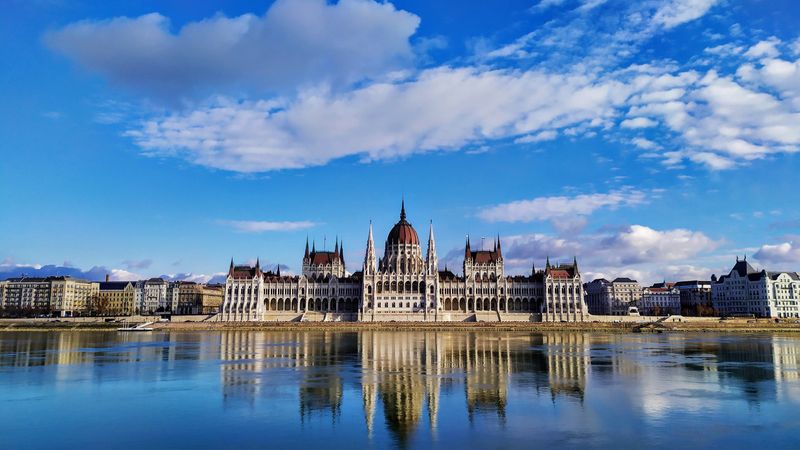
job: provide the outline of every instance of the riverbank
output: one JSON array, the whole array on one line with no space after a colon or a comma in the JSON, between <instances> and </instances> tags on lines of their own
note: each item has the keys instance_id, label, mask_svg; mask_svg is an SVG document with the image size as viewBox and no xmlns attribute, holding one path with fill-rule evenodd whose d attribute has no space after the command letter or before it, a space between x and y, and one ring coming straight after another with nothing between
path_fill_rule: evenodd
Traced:
<instances>
[{"instance_id":1,"label":"riverbank","mask_svg":"<svg viewBox=\"0 0 800 450\"><path fill-rule=\"evenodd\" d=\"M593 321L569 323L557 322L359 322L218 322L184 321L158 322L148 325L157 331L189 331L193 332L238 330L243 331L356 331L364 330L431 331L445 330L450 331L523 331L540 332L564 331L629 332L733 332L742 333L775 332L800 333L800 321L776 321L767 319L735 319L721 320L717 318L704 319L689 321L639 322ZM113 331L123 325L118 321L108 322L96 319L83 318L54 320L42 319L0 319L0 331ZM145 323L143 319L132 323Z\"/></svg>"}]
</instances>

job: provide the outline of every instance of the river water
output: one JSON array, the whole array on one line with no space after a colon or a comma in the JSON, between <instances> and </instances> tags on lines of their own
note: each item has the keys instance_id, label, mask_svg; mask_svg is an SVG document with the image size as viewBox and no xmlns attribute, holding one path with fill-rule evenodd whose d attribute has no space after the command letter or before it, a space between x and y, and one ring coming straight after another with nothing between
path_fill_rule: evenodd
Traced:
<instances>
[{"instance_id":1,"label":"river water","mask_svg":"<svg viewBox=\"0 0 800 450\"><path fill-rule=\"evenodd\" d=\"M0 332L0 448L194 448L445 448L670 448L800 448L800 337L790 335L638 334L391 331L331 332L286 331L275 332L229 331L129 333L99 332Z\"/></svg>"}]
</instances>

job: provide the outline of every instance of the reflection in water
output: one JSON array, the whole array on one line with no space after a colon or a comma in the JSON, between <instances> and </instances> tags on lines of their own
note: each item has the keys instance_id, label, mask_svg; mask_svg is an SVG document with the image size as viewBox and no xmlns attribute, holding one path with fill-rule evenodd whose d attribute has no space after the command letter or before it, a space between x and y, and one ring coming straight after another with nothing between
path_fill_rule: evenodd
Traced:
<instances>
[{"instance_id":1,"label":"reflection in water","mask_svg":"<svg viewBox=\"0 0 800 450\"><path fill-rule=\"evenodd\" d=\"M659 447L681 436L663 428L663 442L656 431L671 420L681 421L693 413L707 421L741 400L748 406L742 414L763 414L775 405L796 408L800 398L800 339L788 336L636 335L577 333L412 332L392 331L332 332L285 331L281 332L228 331L215 333L163 333L127 335L81 332L0 334L0 389L7 385L70 386L88 380L94 385L145 382L157 401L174 396L175 385L186 384L188 390L209 387L223 407L217 418L244 410L270 417L260 428L277 422L327 430L328 437L346 433L346 440L325 441L324 433L288 442L288 446L302 447L306 439L320 439L327 446L358 446L358 442L391 442L402 447L414 445L437 446L462 438L464 446L531 440L583 439L590 446L614 446L610 430L618 428L616 421L632 421L630 436L620 429L620 437L641 437L643 445ZM202 402L214 402L215 396L205 395ZM14 400L13 395L0 397L0 402ZM162 393L156 390L159 385L171 386ZM734 448L747 441L733 441ZM181 404L171 399L170 408Z\"/></svg>"}]
</instances>

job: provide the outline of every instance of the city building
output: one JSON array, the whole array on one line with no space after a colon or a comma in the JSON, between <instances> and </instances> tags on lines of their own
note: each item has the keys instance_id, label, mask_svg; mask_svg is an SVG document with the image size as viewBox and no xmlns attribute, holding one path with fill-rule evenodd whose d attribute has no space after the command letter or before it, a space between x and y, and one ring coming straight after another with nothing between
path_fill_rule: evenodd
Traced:
<instances>
[{"instance_id":1,"label":"city building","mask_svg":"<svg viewBox=\"0 0 800 450\"><path fill-rule=\"evenodd\" d=\"M642 296L642 289L638 281L628 278L621 277L610 281L603 278L593 280L585 285L586 297L589 313L596 315L628 315L632 307L637 307Z\"/></svg>"},{"instance_id":2,"label":"city building","mask_svg":"<svg viewBox=\"0 0 800 450\"><path fill-rule=\"evenodd\" d=\"M3 280L1 281L0 282L0 315L5 307L6 292L6 289L8 285L8 281Z\"/></svg>"},{"instance_id":3,"label":"city building","mask_svg":"<svg viewBox=\"0 0 800 450\"><path fill-rule=\"evenodd\" d=\"M177 306L173 308L172 312L176 314L210 314L218 312L222 303L223 293L223 286L211 286L200 284L193 282L177 282L174 289L178 292Z\"/></svg>"},{"instance_id":4,"label":"city building","mask_svg":"<svg viewBox=\"0 0 800 450\"><path fill-rule=\"evenodd\" d=\"M50 313L50 280L47 278L35 277L18 277L8 279L5 290L4 309L5 313L12 315L44 315Z\"/></svg>"},{"instance_id":5,"label":"city building","mask_svg":"<svg viewBox=\"0 0 800 450\"><path fill-rule=\"evenodd\" d=\"M723 316L750 316L780 318L795 318L800 317L800 275L795 272L769 272L765 270L758 271L746 261L746 256L742 261L737 257L735 265L727 275L723 275L718 278L712 274L711 283L712 304L719 314Z\"/></svg>"},{"instance_id":6,"label":"city building","mask_svg":"<svg viewBox=\"0 0 800 450\"><path fill-rule=\"evenodd\" d=\"M169 304L167 295L168 287L168 282L160 278L152 278L142 282L141 302L138 307L138 312L142 314L152 314L158 311L167 311L171 305L171 298Z\"/></svg>"},{"instance_id":7,"label":"city building","mask_svg":"<svg viewBox=\"0 0 800 450\"><path fill-rule=\"evenodd\" d=\"M126 281L107 281L99 283L99 294L98 292L99 302L98 309L101 314L118 315L131 315L135 313L136 301L136 282Z\"/></svg>"},{"instance_id":8,"label":"city building","mask_svg":"<svg viewBox=\"0 0 800 450\"><path fill-rule=\"evenodd\" d=\"M657 316L677 314L681 313L680 292L676 287L674 283L657 283L652 286L643 288L641 299L639 302L639 312L644 315L653 315Z\"/></svg>"},{"instance_id":9,"label":"city building","mask_svg":"<svg viewBox=\"0 0 800 450\"><path fill-rule=\"evenodd\" d=\"M99 283L63 276L61 277L51 277L47 279L50 281L50 306L53 314L63 317L70 317L89 313L94 304L98 298L99 290Z\"/></svg>"},{"instance_id":10,"label":"city building","mask_svg":"<svg viewBox=\"0 0 800 450\"><path fill-rule=\"evenodd\" d=\"M716 313L713 307L711 295L711 281L690 280L692 281L680 281L675 284L675 288L680 292L681 314L687 316L715 316Z\"/></svg>"},{"instance_id":11,"label":"city building","mask_svg":"<svg viewBox=\"0 0 800 450\"><path fill-rule=\"evenodd\" d=\"M474 250L468 237L465 244L462 276L457 276L446 268L439 270L433 227L429 228L427 251L423 254L418 234L407 218L403 203L398 221L390 230L385 241L383 257L377 258L371 222L369 228L362 270L347 274L341 243L337 240L333 251L320 251L306 243L301 276L281 276L280 270L263 272L257 259L255 267L230 264L220 318L227 321L298 320L423 321L501 320L582 321L587 315L581 278L576 259L571 264L551 265L548 258L544 270L537 271L532 267L530 274L522 276L507 276L504 271L504 261L499 236L489 249Z\"/></svg>"}]
</instances>

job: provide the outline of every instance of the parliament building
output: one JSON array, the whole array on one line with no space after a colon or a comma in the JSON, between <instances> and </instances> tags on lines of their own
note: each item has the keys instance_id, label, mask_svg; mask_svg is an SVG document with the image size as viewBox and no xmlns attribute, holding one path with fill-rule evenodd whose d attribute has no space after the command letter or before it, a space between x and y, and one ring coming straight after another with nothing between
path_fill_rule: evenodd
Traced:
<instances>
[{"instance_id":1,"label":"parliament building","mask_svg":"<svg viewBox=\"0 0 800 450\"><path fill-rule=\"evenodd\" d=\"M571 264L551 265L548 259L543 270L532 268L528 275L505 275L501 242L498 236L490 250L472 250L468 237L465 244L462 275L456 275L452 271L439 269L433 228L431 224L424 258L417 231L407 219L403 203L398 221L388 233L382 258L377 258L371 222L361 270L350 273L346 270L343 247L337 240L333 251L320 251L306 242L301 274L297 276L281 275L279 271L263 271L258 260L254 266L230 265L226 280L224 300L218 319L224 321L508 321L584 321L588 316L577 259Z\"/></svg>"}]
</instances>

